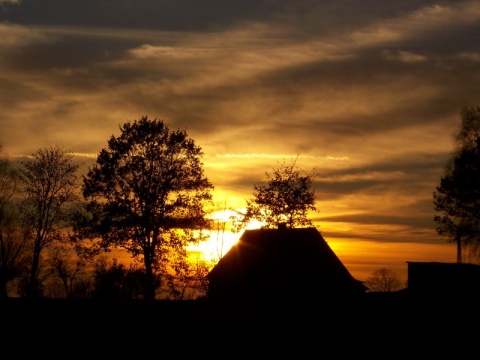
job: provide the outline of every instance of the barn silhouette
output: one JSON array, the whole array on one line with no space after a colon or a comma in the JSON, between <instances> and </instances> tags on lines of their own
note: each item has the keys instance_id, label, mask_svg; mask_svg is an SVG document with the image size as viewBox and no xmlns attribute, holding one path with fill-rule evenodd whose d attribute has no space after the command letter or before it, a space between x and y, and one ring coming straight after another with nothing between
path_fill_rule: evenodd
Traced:
<instances>
[{"instance_id":1,"label":"barn silhouette","mask_svg":"<svg viewBox=\"0 0 480 360\"><path fill-rule=\"evenodd\" d=\"M237 242L207 275L209 281L208 298L214 300L280 300L355 300L361 298L365 295L367 288L361 281L355 280L316 228L291 228L280 227L277 229L268 229L246 230Z\"/></svg>"}]
</instances>

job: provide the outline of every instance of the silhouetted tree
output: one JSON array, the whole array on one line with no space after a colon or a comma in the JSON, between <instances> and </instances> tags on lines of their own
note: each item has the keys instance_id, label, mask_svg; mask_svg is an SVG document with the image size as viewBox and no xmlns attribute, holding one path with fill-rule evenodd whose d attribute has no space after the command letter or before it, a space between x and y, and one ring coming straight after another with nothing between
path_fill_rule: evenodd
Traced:
<instances>
[{"instance_id":1,"label":"silhouetted tree","mask_svg":"<svg viewBox=\"0 0 480 360\"><path fill-rule=\"evenodd\" d=\"M83 273L85 268L85 263L81 258L72 256L67 248L62 247L53 250L51 261L52 272L61 280L62 286L67 298L73 298L80 297L76 295L85 296L79 291L77 284L80 286L85 286L80 277Z\"/></svg>"},{"instance_id":2,"label":"silhouetted tree","mask_svg":"<svg viewBox=\"0 0 480 360\"><path fill-rule=\"evenodd\" d=\"M128 268L124 265L120 263L114 258L109 266L106 257L101 257L94 263L94 282L92 296L93 300L107 300L112 301L133 300L143 298L143 288L145 285L145 271L136 267L133 263Z\"/></svg>"},{"instance_id":3,"label":"silhouetted tree","mask_svg":"<svg viewBox=\"0 0 480 360\"><path fill-rule=\"evenodd\" d=\"M472 241L468 243L468 246L462 248L462 254L461 252L462 262L479 263L480 263L480 241Z\"/></svg>"},{"instance_id":4,"label":"silhouetted tree","mask_svg":"<svg viewBox=\"0 0 480 360\"><path fill-rule=\"evenodd\" d=\"M253 199L247 200L247 205L246 212L240 215L240 219L235 222L235 227L237 231L245 227L253 220L263 223L262 228L275 228L282 223L286 224L287 228L303 227L312 226L312 222L307 217L309 211L316 211L315 202L315 191L312 186L315 175L315 168L310 173L302 174L301 170L296 166L296 158L291 165L286 165L285 162L278 168L273 168L273 174L266 172L266 180L254 185Z\"/></svg>"},{"instance_id":5,"label":"silhouetted tree","mask_svg":"<svg viewBox=\"0 0 480 360\"><path fill-rule=\"evenodd\" d=\"M215 256L214 262L218 262L223 256L225 251L225 234L227 230L227 226L228 220L227 213L230 212L235 213L230 210L225 202L223 205L217 204L216 207L217 210L213 212L219 215L212 217L213 222L213 226L212 237L215 236L215 246L214 250L211 255Z\"/></svg>"},{"instance_id":6,"label":"silhouetted tree","mask_svg":"<svg viewBox=\"0 0 480 360\"><path fill-rule=\"evenodd\" d=\"M7 209L3 209L3 213L0 219L0 298L8 297L8 287L15 279L24 277L27 271L28 265L31 261L31 248L28 234L25 229L18 220L19 214L15 212L15 207Z\"/></svg>"},{"instance_id":7,"label":"silhouetted tree","mask_svg":"<svg viewBox=\"0 0 480 360\"><path fill-rule=\"evenodd\" d=\"M392 270L387 268L381 268L374 271L370 277L366 279L366 284L370 291L379 292L392 292L398 290L401 286L401 282L398 274Z\"/></svg>"},{"instance_id":8,"label":"silhouetted tree","mask_svg":"<svg viewBox=\"0 0 480 360\"><path fill-rule=\"evenodd\" d=\"M151 120L144 116L140 120L120 126L121 136L112 136L108 142L108 148L102 150L97 158L96 165L89 169L88 174L84 177L83 194L87 202L88 218L79 221L76 227L78 238L96 236L101 238L101 246L105 248L116 247L124 248L135 258L142 257L146 273L145 300L155 300L156 285L156 273L162 270L163 264L169 261L167 249L176 249L181 252L188 242L195 240L186 229L203 229L209 226L203 207L212 197L210 192L214 187L204 175L201 160L203 152L187 134L185 130L170 131L168 125L157 119Z\"/></svg>"},{"instance_id":9,"label":"silhouetted tree","mask_svg":"<svg viewBox=\"0 0 480 360\"><path fill-rule=\"evenodd\" d=\"M189 296L188 292L191 280L191 265L188 260L187 253L186 249L179 249L177 250L173 249L172 253L170 254L171 262L169 271L166 271L166 284L169 290L169 295L173 297L173 299L178 300L183 300L188 298Z\"/></svg>"},{"instance_id":10,"label":"silhouetted tree","mask_svg":"<svg viewBox=\"0 0 480 360\"><path fill-rule=\"evenodd\" d=\"M176 300L190 300L207 296L208 284L207 275L210 268L214 266L199 258L190 259L185 248L182 252L176 251L171 254L172 261L166 274L166 283L168 290L167 298L172 298Z\"/></svg>"},{"instance_id":11,"label":"silhouetted tree","mask_svg":"<svg viewBox=\"0 0 480 360\"><path fill-rule=\"evenodd\" d=\"M8 205L13 196L18 192L18 180L16 176L15 172L12 168L9 160L7 155L3 151L1 143L0 146L0 216L2 216L3 211Z\"/></svg>"},{"instance_id":12,"label":"silhouetted tree","mask_svg":"<svg viewBox=\"0 0 480 360\"><path fill-rule=\"evenodd\" d=\"M437 225L437 232L441 235L446 236L449 241L457 243L457 262L462 263L462 247L477 247L480 242L480 122L480 106L475 107L464 107L461 112L461 123L457 132L453 135L454 145L454 150L445 167L445 172L433 194L435 210L438 214L433 217Z\"/></svg>"},{"instance_id":13,"label":"silhouetted tree","mask_svg":"<svg viewBox=\"0 0 480 360\"><path fill-rule=\"evenodd\" d=\"M0 144L0 298L8 297L8 285L24 271L27 260L28 243L18 220L18 215L16 206L12 199L18 193L18 185L16 175L12 168L7 155L3 153Z\"/></svg>"},{"instance_id":14,"label":"silhouetted tree","mask_svg":"<svg viewBox=\"0 0 480 360\"><path fill-rule=\"evenodd\" d=\"M32 260L29 277L25 291L26 297L34 297L41 296L41 286L38 275L42 250L59 241L63 241L67 239L65 231L69 225L68 206L77 200L77 170L80 166L73 162L72 156L59 146L53 146L40 149L32 155L31 159L21 162L22 166L19 170L19 178L21 182L24 197L22 201L22 216L24 220L24 226L28 227L32 241Z\"/></svg>"}]
</instances>

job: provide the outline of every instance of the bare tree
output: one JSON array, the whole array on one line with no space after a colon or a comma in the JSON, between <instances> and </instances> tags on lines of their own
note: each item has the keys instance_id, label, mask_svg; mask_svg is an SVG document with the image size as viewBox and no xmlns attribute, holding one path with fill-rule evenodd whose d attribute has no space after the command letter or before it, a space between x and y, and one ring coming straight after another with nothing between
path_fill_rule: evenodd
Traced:
<instances>
[{"instance_id":1,"label":"bare tree","mask_svg":"<svg viewBox=\"0 0 480 360\"><path fill-rule=\"evenodd\" d=\"M166 297L175 299L176 300L190 300L207 296L208 286L208 282L207 275L210 269L214 266L214 262L209 262L197 256L195 260L189 257L186 251L181 252L177 251L173 251L171 255L172 260L168 272L166 284L168 289L168 293Z\"/></svg>"},{"instance_id":2,"label":"bare tree","mask_svg":"<svg viewBox=\"0 0 480 360\"><path fill-rule=\"evenodd\" d=\"M77 285L82 284L82 280L79 276L83 274L85 267L85 263L81 258L72 256L67 248L62 246L53 250L51 261L52 271L61 280L62 286L67 298L73 298L77 297Z\"/></svg>"},{"instance_id":3,"label":"bare tree","mask_svg":"<svg viewBox=\"0 0 480 360\"><path fill-rule=\"evenodd\" d=\"M229 210L225 201L223 205L217 204L216 209L217 207L216 213L220 215L213 218L213 229L212 236L215 236L215 261L217 262L224 256L225 246L225 233L227 230L228 219L226 219L226 215Z\"/></svg>"},{"instance_id":4,"label":"bare tree","mask_svg":"<svg viewBox=\"0 0 480 360\"><path fill-rule=\"evenodd\" d=\"M196 263L193 264L193 268L194 274L193 283L192 285L196 292L198 298L206 297L208 293L209 283L207 276L210 271L215 265L218 261L208 261L200 259L197 259Z\"/></svg>"},{"instance_id":5,"label":"bare tree","mask_svg":"<svg viewBox=\"0 0 480 360\"><path fill-rule=\"evenodd\" d=\"M19 170L19 176L22 186L24 198L22 202L22 214L25 224L29 228L32 241L32 260L29 277L25 291L26 297L33 297L42 296L39 278L39 270L42 251L57 242L66 240L65 229L69 226L68 205L74 203L77 199L77 171L80 166L73 162L71 155L59 146L40 148L30 159L20 162L22 166Z\"/></svg>"},{"instance_id":6,"label":"bare tree","mask_svg":"<svg viewBox=\"0 0 480 360\"><path fill-rule=\"evenodd\" d=\"M17 209L13 200L14 196L18 193L18 183L15 171L12 168L7 155L3 153L0 144L0 298L8 297L8 285L24 271L27 260L27 251L28 251L26 238L19 223Z\"/></svg>"},{"instance_id":7,"label":"bare tree","mask_svg":"<svg viewBox=\"0 0 480 360\"><path fill-rule=\"evenodd\" d=\"M392 292L397 290L401 288L401 283L400 278L398 274L392 270L387 268L381 268L374 271L371 277L367 278L366 282L365 282L370 291L379 292Z\"/></svg>"},{"instance_id":8,"label":"bare tree","mask_svg":"<svg viewBox=\"0 0 480 360\"><path fill-rule=\"evenodd\" d=\"M18 220L18 215L14 208L4 209L0 222L0 298L5 298L9 296L8 286L16 279L24 276L31 258L30 245L25 229L21 225Z\"/></svg>"},{"instance_id":9,"label":"bare tree","mask_svg":"<svg viewBox=\"0 0 480 360\"><path fill-rule=\"evenodd\" d=\"M7 155L3 152L1 143L0 145L0 218L2 215L4 210L8 205L13 196L18 192L18 183L15 171L12 168L9 160Z\"/></svg>"}]
</instances>

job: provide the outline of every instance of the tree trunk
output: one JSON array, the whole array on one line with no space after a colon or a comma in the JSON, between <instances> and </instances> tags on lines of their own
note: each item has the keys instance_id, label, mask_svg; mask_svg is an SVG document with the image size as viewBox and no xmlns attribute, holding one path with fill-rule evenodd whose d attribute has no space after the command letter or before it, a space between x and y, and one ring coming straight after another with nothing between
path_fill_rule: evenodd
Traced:
<instances>
[{"instance_id":1,"label":"tree trunk","mask_svg":"<svg viewBox=\"0 0 480 360\"><path fill-rule=\"evenodd\" d=\"M146 248L144 251L144 261L146 276L145 286L144 293L144 299L147 301L155 301L155 281L153 271L152 263L153 255L151 254L154 250L150 248L148 252Z\"/></svg>"},{"instance_id":2,"label":"tree trunk","mask_svg":"<svg viewBox=\"0 0 480 360\"><path fill-rule=\"evenodd\" d=\"M0 272L0 299L5 299L8 297L7 286L9 280L8 279L8 275L7 277L8 270L5 270L1 269Z\"/></svg>"},{"instance_id":3,"label":"tree trunk","mask_svg":"<svg viewBox=\"0 0 480 360\"><path fill-rule=\"evenodd\" d=\"M462 244L461 237L457 237L457 263L462 263Z\"/></svg>"},{"instance_id":4,"label":"tree trunk","mask_svg":"<svg viewBox=\"0 0 480 360\"><path fill-rule=\"evenodd\" d=\"M41 251L38 245L35 245L32 262L32 266L29 280L26 291L26 296L29 298L35 298L40 296L38 278L38 272L40 255L40 251Z\"/></svg>"}]
</instances>

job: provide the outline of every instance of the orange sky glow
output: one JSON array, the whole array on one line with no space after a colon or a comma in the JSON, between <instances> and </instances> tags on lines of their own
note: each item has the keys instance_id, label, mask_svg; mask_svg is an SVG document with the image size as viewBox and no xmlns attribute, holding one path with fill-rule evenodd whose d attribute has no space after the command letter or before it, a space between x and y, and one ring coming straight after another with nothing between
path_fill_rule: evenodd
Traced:
<instances>
[{"instance_id":1,"label":"orange sky glow","mask_svg":"<svg viewBox=\"0 0 480 360\"><path fill-rule=\"evenodd\" d=\"M480 105L480 3L475 0L412 0L387 3L383 0L298 2L293 0L238 2L235 7L229 2L186 0L178 3L143 0L136 2L53 0L0 1L0 145L12 160L20 159L45 146L62 145L86 166L91 164L112 135L119 135L119 125L145 117L163 119L172 129L183 128L202 150L205 173L214 186L215 209L244 209L256 183L281 162L297 159L297 166L307 172L316 168L315 188L317 212L309 217L353 275L362 281L379 267L393 268L406 277L407 261L456 261L455 247L435 232L433 194L452 150L452 133L459 127L461 107ZM228 246L240 235L226 232Z\"/></svg>"},{"instance_id":2,"label":"orange sky glow","mask_svg":"<svg viewBox=\"0 0 480 360\"><path fill-rule=\"evenodd\" d=\"M347 225L343 228L344 236L340 234L336 237L328 237L330 223L325 225L325 231L318 227L328 244L354 277L359 280L364 281L371 276L374 271L384 267L394 270L399 276L404 287L408 279L407 270L407 261L420 262L434 261L439 262L456 262L456 245L452 243L438 242L423 243L408 241L408 239L396 239L394 234L391 240L397 241L384 241L382 237L389 232L401 232L401 229L384 229L369 237L364 235L361 239L352 239ZM225 231L212 231L208 240L190 248L191 254L204 260L216 262L223 255L236 243L243 232L235 233L229 231L227 222ZM262 224L250 224L248 228L253 229L257 228ZM338 228L333 224L333 231L338 234ZM221 219L225 212L221 211L217 218ZM432 231L431 235L434 240L438 236ZM370 232L366 230L361 234L366 234Z\"/></svg>"}]
</instances>

